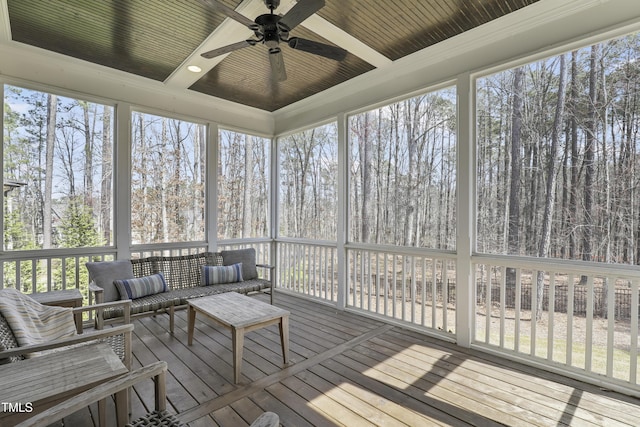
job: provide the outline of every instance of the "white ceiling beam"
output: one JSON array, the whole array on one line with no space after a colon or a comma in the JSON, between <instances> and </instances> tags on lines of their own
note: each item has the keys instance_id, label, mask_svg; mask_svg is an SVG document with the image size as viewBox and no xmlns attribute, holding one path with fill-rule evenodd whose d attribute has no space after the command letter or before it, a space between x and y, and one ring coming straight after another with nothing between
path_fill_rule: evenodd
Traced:
<instances>
[{"instance_id":1,"label":"white ceiling beam","mask_svg":"<svg viewBox=\"0 0 640 427\"><path fill-rule=\"evenodd\" d=\"M227 57L229 54L221 55L215 58L207 59L201 56L202 53L248 39L254 34L245 26L230 18L226 18L224 22L213 31L183 62L165 81L166 85L173 87L188 88ZM235 10L252 20L257 16L266 12L263 0L244 0ZM203 72L195 73L187 70L188 65L195 65L201 68Z\"/></svg>"},{"instance_id":2,"label":"white ceiling beam","mask_svg":"<svg viewBox=\"0 0 640 427\"><path fill-rule=\"evenodd\" d=\"M393 61L331 23L317 15L313 15L301 24L308 29L321 36L327 40L357 56L377 68L383 67L392 63Z\"/></svg>"},{"instance_id":3,"label":"white ceiling beam","mask_svg":"<svg viewBox=\"0 0 640 427\"><path fill-rule=\"evenodd\" d=\"M231 18L227 18L224 22L213 31L210 36L201 43L165 81L167 85L172 87L187 88L192 85L226 58L229 54L222 55L211 59L206 59L201 56L202 53L250 38L254 34L249 29ZM378 68L391 64L391 60L334 25L315 14L300 24L320 36ZM236 8L237 12L252 20L261 14L268 13L263 0L245 0ZM284 15L296 4L296 0L283 0L277 10L277 14ZM198 66L203 72L194 73L187 70L190 65Z\"/></svg>"}]
</instances>

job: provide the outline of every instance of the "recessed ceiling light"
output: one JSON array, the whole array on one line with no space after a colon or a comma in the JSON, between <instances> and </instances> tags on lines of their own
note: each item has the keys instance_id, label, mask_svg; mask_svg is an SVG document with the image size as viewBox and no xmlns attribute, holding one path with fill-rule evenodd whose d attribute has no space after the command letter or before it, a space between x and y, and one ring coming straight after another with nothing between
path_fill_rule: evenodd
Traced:
<instances>
[{"instance_id":1,"label":"recessed ceiling light","mask_svg":"<svg viewBox=\"0 0 640 427\"><path fill-rule=\"evenodd\" d=\"M190 65L186 68L190 71L196 73L200 73L202 70L199 66L195 65Z\"/></svg>"}]
</instances>

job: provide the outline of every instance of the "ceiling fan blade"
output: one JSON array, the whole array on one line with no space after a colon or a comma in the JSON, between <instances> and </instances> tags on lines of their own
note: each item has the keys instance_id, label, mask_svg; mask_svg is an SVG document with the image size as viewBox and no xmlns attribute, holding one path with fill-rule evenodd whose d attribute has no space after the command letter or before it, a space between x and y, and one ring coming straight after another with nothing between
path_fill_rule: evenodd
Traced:
<instances>
[{"instance_id":1,"label":"ceiling fan blade","mask_svg":"<svg viewBox=\"0 0 640 427\"><path fill-rule=\"evenodd\" d=\"M282 53L279 48L269 49L269 57L272 73L273 79L279 82L284 81L288 78L287 77Z\"/></svg>"},{"instance_id":2,"label":"ceiling fan blade","mask_svg":"<svg viewBox=\"0 0 640 427\"><path fill-rule=\"evenodd\" d=\"M348 52L341 48L321 43L306 39L294 37L294 38L289 39L288 43L291 48L304 51L310 53L321 56L338 61L344 60Z\"/></svg>"},{"instance_id":3,"label":"ceiling fan blade","mask_svg":"<svg viewBox=\"0 0 640 427\"><path fill-rule=\"evenodd\" d=\"M200 0L204 5L212 9L220 12L224 14L230 18L248 27L253 26L255 23L251 20L238 12L237 12L232 8L225 5L215 0Z\"/></svg>"},{"instance_id":4,"label":"ceiling fan blade","mask_svg":"<svg viewBox=\"0 0 640 427\"><path fill-rule=\"evenodd\" d=\"M252 43L248 40L235 43L206 52L201 54L202 57L209 59L213 58L217 56L229 53L242 48L254 45L256 43Z\"/></svg>"},{"instance_id":5,"label":"ceiling fan blade","mask_svg":"<svg viewBox=\"0 0 640 427\"><path fill-rule=\"evenodd\" d=\"M286 30L290 31L302 22L326 5L324 0L301 0L292 7L280 20L278 24Z\"/></svg>"}]
</instances>

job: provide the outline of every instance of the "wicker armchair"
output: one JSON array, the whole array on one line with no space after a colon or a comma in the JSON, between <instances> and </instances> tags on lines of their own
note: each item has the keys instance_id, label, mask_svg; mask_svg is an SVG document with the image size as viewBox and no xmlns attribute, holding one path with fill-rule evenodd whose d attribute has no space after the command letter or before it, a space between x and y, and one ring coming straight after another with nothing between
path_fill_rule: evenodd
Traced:
<instances>
[{"instance_id":1,"label":"wicker armchair","mask_svg":"<svg viewBox=\"0 0 640 427\"><path fill-rule=\"evenodd\" d=\"M127 368L131 369L131 339L133 328L129 316L125 315L123 319L124 324L106 329L97 329L85 333L82 322L76 325L80 333L71 337L40 344L19 347L14 335L4 317L0 313L0 350L0 363L13 362L24 359L25 355L88 342L97 341L107 342L122 361ZM128 300L119 301L88 306L73 308L73 314L95 311L96 312L118 306L125 308L125 314L130 304Z\"/></svg>"},{"instance_id":2,"label":"wicker armchair","mask_svg":"<svg viewBox=\"0 0 640 427\"><path fill-rule=\"evenodd\" d=\"M128 373L77 395L30 418L16 427L44 427L90 405L95 402L102 401L115 394L117 426L152 426L179 427L183 426L174 415L168 413L166 409L166 395L165 382L167 367L166 362L161 361ZM127 405L127 390L139 382L154 377L155 391L155 411L141 418L130 423Z\"/></svg>"},{"instance_id":3,"label":"wicker armchair","mask_svg":"<svg viewBox=\"0 0 640 427\"><path fill-rule=\"evenodd\" d=\"M167 365L165 361L159 361L126 374L98 386L56 405L16 426L17 427L47 427L53 422L59 420L76 412L97 401L102 401L115 394L117 427L186 427L176 416L168 412L166 408L166 388L165 383L166 379ZM139 382L150 378L154 378L155 396L155 410L133 421L128 421L129 416L124 400L128 389ZM279 416L272 412L264 412L249 427L280 427Z\"/></svg>"},{"instance_id":4,"label":"wicker armchair","mask_svg":"<svg viewBox=\"0 0 640 427\"><path fill-rule=\"evenodd\" d=\"M73 308L74 319L81 319L83 317L74 315L94 311L97 317L102 310L107 310L116 307L121 307L126 314L123 318L124 324L104 329L97 329L84 333L82 320L77 320L76 329L79 333L71 337L55 340L40 344L24 346L18 346L18 342L5 318L0 314L0 351L0 364L18 362L30 354L94 342L105 342L111 347L127 369L131 370L131 360L132 332L134 327L130 322L129 312L130 300L119 301L88 306ZM104 426L106 415L106 401L100 401L99 406L99 425Z\"/></svg>"}]
</instances>

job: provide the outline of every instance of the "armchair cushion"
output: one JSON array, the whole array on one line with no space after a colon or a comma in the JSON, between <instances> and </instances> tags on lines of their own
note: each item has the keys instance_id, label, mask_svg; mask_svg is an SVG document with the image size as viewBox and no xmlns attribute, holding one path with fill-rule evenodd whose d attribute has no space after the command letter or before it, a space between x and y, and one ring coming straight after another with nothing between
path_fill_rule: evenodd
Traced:
<instances>
[{"instance_id":1,"label":"armchair cushion","mask_svg":"<svg viewBox=\"0 0 640 427\"><path fill-rule=\"evenodd\" d=\"M72 308L45 306L37 302L26 295L15 289L8 288L0 290L0 312L6 320L19 346L22 347L74 336L77 332Z\"/></svg>"},{"instance_id":2,"label":"armchair cushion","mask_svg":"<svg viewBox=\"0 0 640 427\"><path fill-rule=\"evenodd\" d=\"M114 280L120 280L133 279L134 277L131 261L127 260L118 260L116 261L87 262L86 266L89 272L89 280L94 282L98 286L104 290L104 302L116 301L120 299L120 294L114 283Z\"/></svg>"},{"instance_id":3,"label":"armchair cushion","mask_svg":"<svg viewBox=\"0 0 640 427\"><path fill-rule=\"evenodd\" d=\"M201 266L202 274L201 285L206 286L226 283L243 282L242 266L242 262L227 266Z\"/></svg>"},{"instance_id":4,"label":"armchair cushion","mask_svg":"<svg viewBox=\"0 0 640 427\"><path fill-rule=\"evenodd\" d=\"M121 299L125 300L130 299L132 300L169 291L166 282L162 273L157 273L157 274L136 278L120 280L114 280L114 283L119 292Z\"/></svg>"},{"instance_id":5,"label":"armchair cushion","mask_svg":"<svg viewBox=\"0 0 640 427\"><path fill-rule=\"evenodd\" d=\"M221 253L223 260L223 264L227 266L239 263L242 263L242 274L243 280L250 280L258 278L258 275L256 265L256 252L254 248L223 251Z\"/></svg>"}]
</instances>

